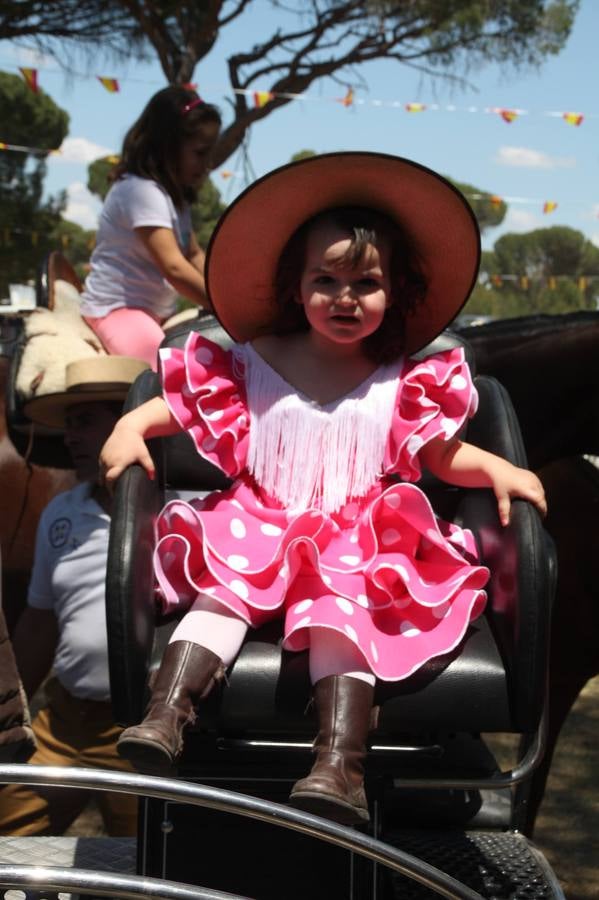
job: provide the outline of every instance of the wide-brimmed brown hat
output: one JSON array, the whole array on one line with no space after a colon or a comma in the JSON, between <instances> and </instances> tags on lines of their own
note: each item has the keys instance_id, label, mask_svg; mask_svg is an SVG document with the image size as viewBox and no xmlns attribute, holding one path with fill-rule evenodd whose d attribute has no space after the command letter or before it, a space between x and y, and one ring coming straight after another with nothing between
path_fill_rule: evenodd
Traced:
<instances>
[{"instance_id":1,"label":"wide-brimmed brown hat","mask_svg":"<svg viewBox=\"0 0 599 900\"><path fill-rule=\"evenodd\" d=\"M83 358L67 364L65 372L65 391L50 393L33 398L24 405L23 411L26 416L36 423L53 428L64 429L66 409L79 403L109 401L124 401L131 385L142 371L150 367L147 363L138 359L124 356L109 355Z\"/></svg>"},{"instance_id":2,"label":"wide-brimmed brown hat","mask_svg":"<svg viewBox=\"0 0 599 900\"><path fill-rule=\"evenodd\" d=\"M239 196L223 214L213 234L208 248L205 269L207 290L216 315L223 327L236 341L244 342L268 331L278 314L274 293L274 278L281 253L291 236L303 222L325 209L343 206L361 206L379 210L398 222L410 238L421 270L428 283L426 299L406 321L406 352L411 353L426 345L450 323L467 300L476 281L480 259L480 232L474 215L464 196L444 178L428 168L404 158L374 152L340 152L311 157L276 169L255 182Z\"/></svg>"}]
</instances>

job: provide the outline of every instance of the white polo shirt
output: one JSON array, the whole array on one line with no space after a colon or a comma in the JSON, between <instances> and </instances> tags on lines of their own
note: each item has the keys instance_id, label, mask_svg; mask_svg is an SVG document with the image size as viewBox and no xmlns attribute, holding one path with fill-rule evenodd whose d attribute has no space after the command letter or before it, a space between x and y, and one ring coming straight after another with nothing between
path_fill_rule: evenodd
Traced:
<instances>
[{"instance_id":1,"label":"white polo shirt","mask_svg":"<svg viewBox=\"0 0 599 900\"><path fill-rule=\"evenodd\" d=\"M90 495L91 483L85 482L53 498L43 512L38 526L33 570L28 593L28 604L33 608L54 610L58 621L59 639L54 661L54 672L65 689L78 698L107 701L110 697L105 606L105 582L110 518Z\"/></svg>"}]
</instances>

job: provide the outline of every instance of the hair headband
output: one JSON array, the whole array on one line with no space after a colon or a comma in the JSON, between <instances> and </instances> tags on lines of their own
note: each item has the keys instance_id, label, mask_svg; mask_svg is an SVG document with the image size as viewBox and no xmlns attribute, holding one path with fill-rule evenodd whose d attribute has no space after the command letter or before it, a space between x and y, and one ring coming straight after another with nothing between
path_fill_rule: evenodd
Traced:
<instances>
[{"instance_id":1,"label":"hair headband","mask_svg":"<svg viewBox=\"0 0 599 900\"><path fill-rule=\"evenodd\" d=\"M200 97L198 97L186 104L182 109L181 114L185 115L191 110L196 107L200 105L204 105L205 101Z\"/></svg>"}]
</instances>

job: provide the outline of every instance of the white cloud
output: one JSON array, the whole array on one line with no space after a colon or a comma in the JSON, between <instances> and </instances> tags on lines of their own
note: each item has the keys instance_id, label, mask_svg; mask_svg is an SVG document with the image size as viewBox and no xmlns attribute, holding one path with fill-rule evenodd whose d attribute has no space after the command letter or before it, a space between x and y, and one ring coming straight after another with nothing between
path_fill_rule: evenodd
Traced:
<instances>
[{"instance_id":1,"label":"white cloud","mask_svg":"<svg viewBox=\"0 0 599 900\"><path fill-rule=\"evenodd\" d=\"M72 182L67 189L67 205L63 215L64 218L79 225L86 230L91 230L96 228L98 223L98 218L101 207L101 203L95 196L91 194L83 183L79 182Z\"/></svg>"},{"instance_id":2,"label":"white cloud","mask_svg":"<svg viewBox=\"0 0 599 900\"><path fill-rule=\"evenodd\" d=\"M494 159L494 163L507 166L543 169L566 168L571 168L576 166L576 159L573 157L553 157L549 155L531 148L508 146L501 146Z\"/></svg>"},{"instance_id":3,"label":"white cloud","mask_svg":"<svg viewBox=\"0 0 599 900\"><path fill-rule=\"evenodd\" d=\"M49 158L59 162L84 164L88 164L101 157L109 155L114 151L96 144L84 138L75 138L67 137L63 142L60 148L60 153Z\"/></svg>"},{"instance_id":4,"label":"white cloud","mask_svg":"<svg viewBox=\"0 0 599 900\"><path fill-rule=\"evenodd\" d=\"M540 222L537 216L533 213L529 211L520 209L509 208L506 216L502 224L502 230L512 232L526 232L540 227Z\"/></svg>"}]
</instances>

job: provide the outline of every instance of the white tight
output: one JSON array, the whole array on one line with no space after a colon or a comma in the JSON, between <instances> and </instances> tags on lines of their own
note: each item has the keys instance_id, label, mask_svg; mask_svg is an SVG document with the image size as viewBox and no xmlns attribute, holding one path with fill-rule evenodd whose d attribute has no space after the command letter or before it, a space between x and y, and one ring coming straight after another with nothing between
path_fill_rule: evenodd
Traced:
<instances>
[{"instance_id":1,"label":"white tight","mask_svg":"<svg viewBox=\"0 0 599 900\"><path fill-rule=\"evenodd\" d=\"M238 654L248 629L247 623L222 604L205 594L198 594L196 599L171 636L170 643L181 640L197 643L218 655L226 667L230 666ZM347 675L374 685L375 677L355 644L342 634L327 628L311 628L310 633L310 676L313 684L325 677L332 675Z\"/></svg>"}]
</instances>

